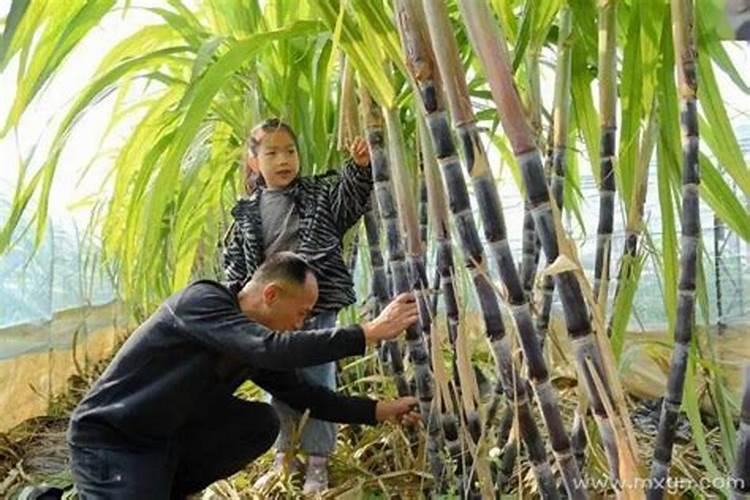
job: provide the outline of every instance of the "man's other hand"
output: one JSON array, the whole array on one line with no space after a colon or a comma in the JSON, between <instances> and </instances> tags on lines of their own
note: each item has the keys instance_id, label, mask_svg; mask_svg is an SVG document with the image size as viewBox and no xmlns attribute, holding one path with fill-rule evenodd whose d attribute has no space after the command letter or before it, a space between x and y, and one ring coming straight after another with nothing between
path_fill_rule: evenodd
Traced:
<instances>
[{"instance_id":1,"label":"man's other hand","mask_svg":"<svg viewBox=\"0 0 750 500\"><path fill-rule=\"evenodd\" d=\"M411 293L404 293L399 295L385 307L379 315L372 321L366 323L362 326L367 343L375 343L379 341L391 339L396 337L405 329L416 322L418 318L418 310L416 301Z\"/></svg>"},{"instance_id":2,"label":"man's other hand","mask_svg":"<svg viewBox=\"0 0 750 500\"><path fill-rule=\"evenodd\" d=\"M421 423L421 417L418 411L417 399L413 397L404 397L389 401L378 401L376 405L376 420L379 422L388 421L401 423L403 425L413 426Z\"/></svg>"}]
</instances>

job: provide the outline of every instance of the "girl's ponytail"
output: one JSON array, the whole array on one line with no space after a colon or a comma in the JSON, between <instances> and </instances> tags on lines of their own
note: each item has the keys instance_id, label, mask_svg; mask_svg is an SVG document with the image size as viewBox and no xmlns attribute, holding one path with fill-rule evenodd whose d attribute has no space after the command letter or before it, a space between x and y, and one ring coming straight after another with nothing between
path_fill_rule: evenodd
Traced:
<instances>
[{"instance_id":1,"label":"girl's ponytail","mask_svg":"<svg viewBox=\"0 0 750 500\"><path fill-rule=\"evenodd\" d=\"M253 171L245 165L245 182L244 182L246 194L251 195L263 180L262 176L257 172Z\"/></svg>"}]
</instances>

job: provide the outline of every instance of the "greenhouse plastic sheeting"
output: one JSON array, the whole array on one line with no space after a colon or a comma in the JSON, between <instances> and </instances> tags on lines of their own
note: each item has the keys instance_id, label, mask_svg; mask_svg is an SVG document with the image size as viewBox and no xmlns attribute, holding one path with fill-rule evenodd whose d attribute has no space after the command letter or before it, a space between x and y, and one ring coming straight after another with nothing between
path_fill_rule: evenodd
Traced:
<instances>
[{"instance_id":1,"label":"greenhouse plastic sheeting","mask_svg":"<svg viewBox=\"0 0 750 500\"><path fill-rule=\"evenodd\" d=\"M39 248L34 248L34 226L16 237L17 241L9 251L0 256L0 409L0 433L28 418L47 412L51 396L64 392L69 377L88 365L111 354L123 319L114 298L113 287L99 263L96 246L85 243L81 233L71 221L62 219L51 223ZM9 209L8 200L0 198L0 226L7 220Z\"/></svg>"},{"instance_id":2,"label":"greenhouse plastic sheeting","mask_svg":"<svg viewBox=\"0 0 750 500\"><path fill-rule=\"evenodd\" d=\"M44 239L38 249L34 249L35 226L19 225L28 230L20 236L14 235L18 240L8 253L0 255L0 329L13 325L50 321L55 311L110 302L114 295L111 283L100 265L96 248L84 241L83 230L78 228L70 219L54 220L48 224ZM12 355L19 349L23 351L37 347L40 341L35 339L14 347L7 345L8 339L0 339L0 359ZM9 202L0 195L0 221L5 221L9 214Z\"/></svg>"}]
</instances>

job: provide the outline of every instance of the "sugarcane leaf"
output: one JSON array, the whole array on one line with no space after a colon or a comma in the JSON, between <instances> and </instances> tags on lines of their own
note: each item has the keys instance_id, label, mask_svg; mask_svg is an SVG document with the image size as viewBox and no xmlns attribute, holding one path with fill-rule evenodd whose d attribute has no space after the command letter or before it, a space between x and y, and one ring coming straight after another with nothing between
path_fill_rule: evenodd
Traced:
<instances>
[{"instance_id":1,"label":"sugarcane leaf","mask_svg":"<svg viewBox=\"0 0 750 500\"><path fill-rule=\"evenodd\" d=\"M185 50L181 47L174 47L152 53L142 57L130 60L115 68L88 86L77 99L61 123L54 139L51 154L39 171L41 178L41 185L36 217L37 223L36 242L37 246L44 236L49 199L52 182L64 141L70 129L81 114L112 90L112 85L119 79L126 75L158 61L163 61L176 54ZM9 221L6 228L11 234L17 222ZM33 189L37 188L36 184Z\"/></svg>"},{"instance_id":2,"label":"sugarcane leaf","mask_svg":"<svg viewBox=\"0 0 750 500\"><path fill-rule=\"evenodd\" d=\"M722 69L725 73L733 82L737 87L747 94L750 94L750 86L745 81L730 58L722 42L716 40L709 36L703 37L701 48L708 53L713 62Z\"/></svg>"},{"instance_id":3,"label":"sugarcane leaf","mask_svg":"<svg viewBox=\"0 0 750 500\"><path fill-rule=\"evenodd\" d=\"M713 70L710 58L698 58L698 77L701 83L698 88L698 97L705 119L701 121L702 136L723 167L746 196L750 196L750 169L745 162L733 128L729 120ZM699 37L699 42L705 39L705 33Z\"/></svg>"},{"instance_id":4,"label":"sugarcane leaf","mask_svg":"<svg viewBox=\"0 0 750 500\"><path fill-rule=\"evenodd\" d=\"M13 53L10 49L18 27L27 11L30 4L30 0L13 0L8 14L5 20L2 36L0 36L0 72L5 68Z\"/></svg>"},{"instance_id":5,"label":"sugarcane leaf","mask_svg":"<svg viewBox=\"0 0 750 500\"><path fill-rule=\"evenodd\" d=\"M639 148L639 135L642 118L643 106L641 101L642 97L642 86L644 78L641 53L641 26L640 3L636 2L631 9L630 16L623 57L619 91L622 105L622 125L619 138L619 148L615 172L622 199L628 212L630 206L634 185L638 179L634 179Z\"/></svg>"},{"instance_id":6,"label":"sugarcane leaf","mask_svg":"<svg viewBox=\"0 0 750 500\"><path fill-rule=\"evenodd\" d=\"M502 25L509 43L515 44L518 31L518 17L514 11L512 0L490 0L490 4L492 8L497 14L499 21Z\"/></svg>"},{"instance_id":7,"label":"sugarcane leaf","mask_svg":"<svg viewBox=\"0 0 750 500\"><path fill-rule=\"evenodd\" d=\"M95 72L97 75L105 73L124 60L130 58L169 46L174 46L178 38L178 34L169 25L161 24L159 25L148 25L137 31L132 35L122 40L109 50L99 63Z\"/></svg>"},{"instance_id":8,"label":"sugarcane leaf","mask_svg":"<svg viewBox=\"0 0 750 500\"><path fill-rule=\"evenodd\" d=\"M662 251L663 287L665 309L671 331L676 317L677 295L677 268L678 260L677 255L676 226L674 218L674 207L668 171L664 168L658 168L657 175L662 234ZM658 150L659 165L664 165L668 160L663 146L659 144Z\"/></svg>"},{"instance_id":9,"label":"sugarcane leaf","mask_svg":"<svg viewBox=\"0 0 750 500\"><path fill-rule=\"evenodd\" d=\"M557 274L578 270L579 268L578 264L570 257L561 253L555 260L554 262L549 265L543 270L543 274L553 276Z\"/></svg>"},{"instance_id":10,"label":"sugarcane leaf","mask_svg":"<svg viewBox=\"0 0 750 500\"><path fill-rule=\"evenodd\" d=\"M382 70L379 64L372 64L372 61L381 61L376 52L361 35L361 30L357 29L356 25L350 15L344 15L342 19L341 38L342 48L375 100L381 105L387 107L392 107L395 100L395 91ZM313 0L311 2L330 31L334 30L341 10L346 7L337 0Z\"/></svg>"},{"instance_id":11,"label":"sugarcane leaf","mask_svg":"<svg viewBox=\"0 0 750 500\"><path fill-rule=\"evenodd\" d=\"M74 5L69 7L72 14L52 16L53 22L50 22L36 47L31 63L17 86L15 99L1 132L0 137L4 137L11 128L17 124L22 113L70 52L114 5L115 0L91 0L77 10Z\"/></svg>"},{"instance_id":12,"label":"sugarcane leaf","mask_svg":"<svg viewBox=\"0 0 750 500\"><path fill-rule=\"evenodd\" d=\"M184 16L167 9L156 7L149 7L145 9L162 18L177 33L183 38L184 42L193 48L198 50L204 39L208 36L203 27L194 23L190 22L190 19Z\"/></svg>"},{"instance_id":13,"label":"sugarcane leaf","mask_svg":"<svg viewBox=\"0 0 750 500\"><path fill-rule=\"evenodd\" d=\"M616 298L611 311L611 333L610 340L615 360L619 361L621 358L625 335L632 312L633 302L638 289L642 270L645 260L645 254L641 245L638 255L634 257L630 255L623 255L620 264L620 273L618 277Z\"/></svg>"},{"instance_id":14,"label":"sugarcane leaf","mask_svg":"<svg viewBox=\"0 0 750 500\"><path fill-rule=\"evenodd\" d=\"M397 30L393 21L393 13L390 7L390 2L384 2L379 5L371 0L353 0L356 12L360 24L369 26L371 30L377 33L381 48L386 57L393 63L401 74L406 74L407 72L399 42Z\"/></svg>"},{"instance_id":15,"label":"sugarcane leaf","mask_svg":"<svg viewBox=\"0 0 750 500\"><path fill-rule=\"evenodd\" d=\"M514 73L516 72L524 58L526 49L529 44L535 24L535 19L538 3L534 0L527 0L524 6L524 10L521 19L521 25L513 49L513 53L512 68Z\"/></svg>"},{"instance_id":16,"label":"sugarcane leaf","mask_svg":"<svg viewBox=\"0 0 750 500\"><path fill-rule=\"evenodd\" d=\"M157 185L165 188L152 191L146 204L150 214L164 214L172 196L172 191L166 186L174 186L175 180L179 178L179 169L185 153L203 121L215 95L232 75L250 59L272 42L292 37L315 34L321 30L321 26L318 22L298 21L284 29L258 34L234 43L206 71L203 77L194 83L195 90L175 135L173 142L168 150L154 181ZM146 232L142 246L143 255L154 255L160 229L159 224L152 224Z\"/></svg>"},{"instance_id":17,"label":"sugarcane leaf","mask_svg":"<svg viewBox=\"0 0 750 500\"><path fill-rule=\"evenodd\" d=\"M581 210L581 203L583 196L580 188L579 155L578 151L569 149L566 155L566 165L564 189L564 203L563 207L565 211L574 215L583 236L586 236L587 230ZM571 126L569 130L568 144L575 144L576 132L575 127Z\"/></svg>"},{"instance_id":18,"label":"sugarcane leaf","mask_svg":"<svg viewBox=\"0 0 750 500\"><path fill-rule=\"evenodd\" d=\"M572 58L571 85L573 114L576 128L582 136L588 152L588 163L593 166L599 164L598 115L595 109L591 89L591 78L586 69L586 57L583 47L580 43L574 43ZM600 173L598 168L592 168L592 172L598 184Z\"/></svg>"},{"instance_id":19,"label":"sugarcane leaf","mask_svg":"<svg viewBox=\"0 0 750 500\"><path fill-rule=\"evenodd\" d=\"M683 407L689 420L693 436L693 443L695 444L699 454L708 474L711 479L722 477L710 454L708 449L704 426L702 421L700 409L700 403L698 399L699 392L690 388L697 388L696 367L697 361L700 357L697 347L697 342L694 337L690 347L689 361L685 377L685 389L684 394ZM726 485L723 492L728 495Z\"/></svg>"},{"instance_id":20,"label":"sugarcane leaf","mask_svg":"<svg viewBox=\"0 0 750 500\"><path fill-rule=\"evenodd\" d=\"M701 196L709 204L716 215L723 221L741 238L746 241L750 241L750 213L730 187L708 157L700 152L701 186Z\"/></svg>"},{"instance_id":21,"label":"sugarcane leaf","mask_svg":"<svg viewBox=\"0 0 750 500\"><path fill-rule=\"evenodd\" d=\"M597 9L596 0L569 0L569 5L573 11L573 15L575 22L576 37L581 40L583 53L590 55L594 61L598 50L598 38L597 19L595 13Z\"/></svg>"},{"instance_id":22,"label":"sugarcane leaf","mask_svg":"<svg viewBox=\"0 0 750 500\"><path fill-rule=\"evenodd\" d=\"M663 288L666 315L667 315L669 330L673 330L676 317L678 256L677 245L677 229L675 219L675 185L679 187L679 174L681 170L680 157L681 145L677 94L674 76L674 53L669 16L665 16L661 46L662 58L657 95L659 101L660 117L659 136L657 148L657 180L662 232L662 252Z\"/></svg>"},{"instance_id":23,"label":"sugarcane leaf","mask_svg":"<svg viewBox=\"0 0 750 500\"><path fill-rule=\"evenodd\" d=\"M502 160L502 165L508 167L516 185L521 193L525 193L525 189L519 165L516 158L507 142L507 137L502 134L494 133L490 135L490 139L493 145L499 150Z\"/></svg>"}]
</instances>

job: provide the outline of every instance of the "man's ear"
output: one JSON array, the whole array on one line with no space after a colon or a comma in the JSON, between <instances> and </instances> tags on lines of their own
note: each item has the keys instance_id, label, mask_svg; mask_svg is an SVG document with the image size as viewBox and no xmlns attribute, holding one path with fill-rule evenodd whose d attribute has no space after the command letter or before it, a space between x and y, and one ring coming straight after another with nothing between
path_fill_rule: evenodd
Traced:
<instances>
[{"instance_id":1,"label":"man's ear","mask_svg":"<svg viewBox=\"0 0 750 500\"><path fill-rule=\"evenodd\" d=\"M279 300L280 290L278 286L273 283L268 283L263 289L263 299L266 305L271 306L275 304Z\"/></svg>"}]
</instances>

